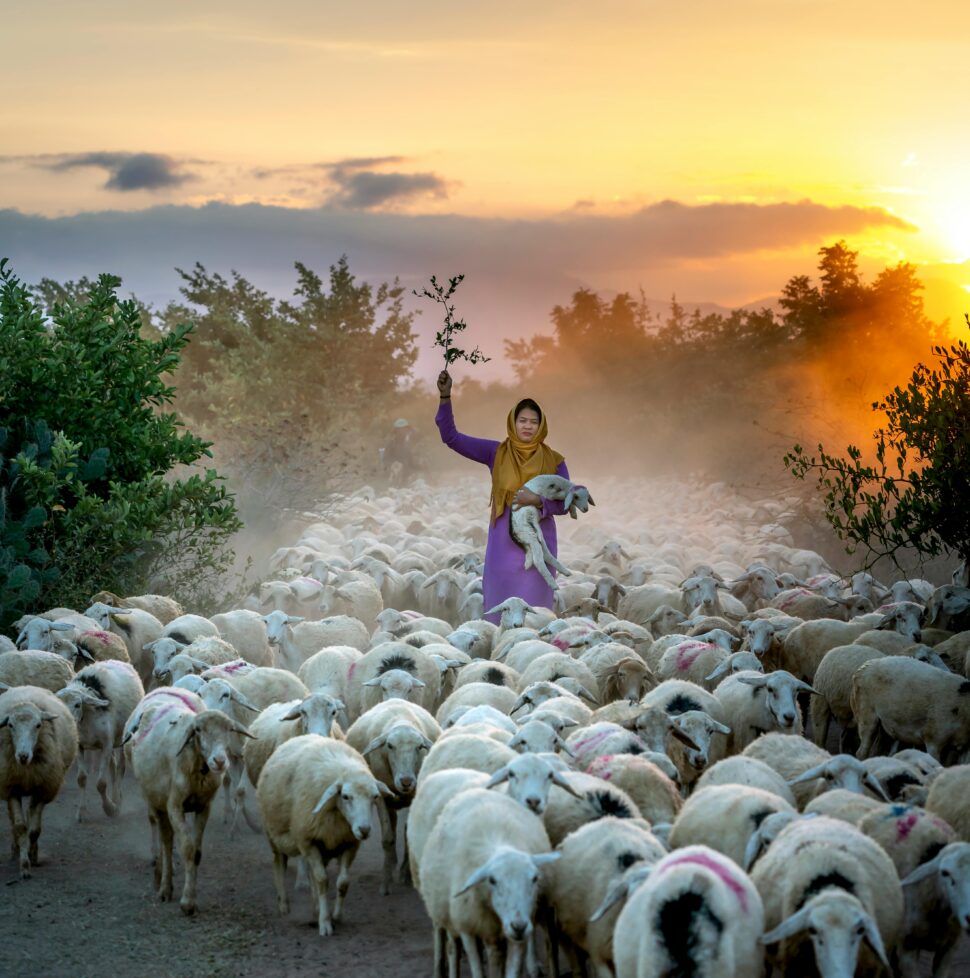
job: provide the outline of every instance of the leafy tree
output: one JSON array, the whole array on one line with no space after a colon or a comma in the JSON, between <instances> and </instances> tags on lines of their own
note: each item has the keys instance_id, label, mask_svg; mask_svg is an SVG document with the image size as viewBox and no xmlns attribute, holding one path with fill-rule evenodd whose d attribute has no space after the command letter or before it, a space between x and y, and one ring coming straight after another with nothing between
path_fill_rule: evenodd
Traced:
<instances>
[{"instance_id":1,"label":"leafy tree","mask_svg":"<svg viewBox=\"0 0 970 978\"><path fill-rule=\"evenodd\" d=\"M39 299L9 271L4 260L0 266L0 626L5 626L28 607L84 604L93 592L103 587L123 593L147 586L185 596L213 586L232 560L227 540L241 526L230 494L215 470L177 472L209 454L209 444L188 431L169 409L176 391L163 379L177 367L192 326L180 323L156 341L141 337L143 306L117 297L120 280L107 274L83 285L83 297L65 292L63 303L52 296L52 316L46 317Z\"/></svg>"},{"instance_id":2,"label":"leafy tree","mask_svg":"<svg viewBox=\"0 0 970 978\"><path fill-rule=\"evenodd\" d=\"M799 479L814 473L824 494L825 516L852 553L861 544L869 553L868 567L882 556L898 561L898 554L910 549L925 558L951 552L970 563L970 437L970 350L962 340L948 347L934 345L935 368L918 362L906 386L897 386L872 408L885 415L885 423L874 432L872 457L865 459L861 450L850 444L845 458L827 453L820 443L817 455L809 456L797 444L784 460ZM905 278L901 287L909 293ZM898 281L898 271L889 281Z\"/></svg>"}]
</instances>

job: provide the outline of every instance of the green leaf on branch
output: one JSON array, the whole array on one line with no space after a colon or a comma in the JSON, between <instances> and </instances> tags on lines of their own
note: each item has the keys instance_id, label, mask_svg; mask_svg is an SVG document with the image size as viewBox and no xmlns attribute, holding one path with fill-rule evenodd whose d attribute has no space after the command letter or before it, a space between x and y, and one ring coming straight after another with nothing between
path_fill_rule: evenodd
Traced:
<instances>
[{"instance_id":1,"label":"green leaf on branch","mask_svg":"<svg viewBox=\"0 0 970 978\"><path fill-rule=\"evenodd\" d=\"M434 345L442 349L446 366L449 366L460 358L472 364L488 362L490 358L483 355L476 345L470 353L454 344L454 337L467 329L467 324L461 319L456 318L455 307L451 300L464 278L463 273L449 279L448 288L440 284L433 274L430 280L431 288L424 288L420 290L412 290L414 295L429 299L442 306L444 311L444 321L441 329L436 332Z\"/></svg>"}]
</instances>

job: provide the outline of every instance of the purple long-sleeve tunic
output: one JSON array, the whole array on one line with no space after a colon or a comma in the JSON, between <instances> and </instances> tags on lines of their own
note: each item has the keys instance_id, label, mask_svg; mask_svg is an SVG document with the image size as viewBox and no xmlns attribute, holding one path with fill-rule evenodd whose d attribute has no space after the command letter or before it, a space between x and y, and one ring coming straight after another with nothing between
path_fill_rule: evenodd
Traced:
<instances>
[{"instance_id":1,"label":"purple long-sleeve tunic","mask_svg":"<svg viewBox=\"0 0 970 978\"><path fill-rule=\"evenodd\" d=\"M553 604L553 591L534 567L524 569L524 550L511 539L509 524L510 510L508 506L489 529L484 563L483 582L484 607L487 611L511 596L521 597L531 605L551 608ZM435 420L444 444L462 456L485 465L492 471L500 441L472 437L458 432L455 424L450 400L443 400L440 404ZM562 515L564 510L562 501L543 500L539 526L551 552L557 556L557 537L553 516ZM560 462L555 474L568 479L569 475L565 462ZM497 623L501 615L486 615L486 619ZM550 572L555 575L555 570L550 567Z\"/></svg>"}]
</instances>

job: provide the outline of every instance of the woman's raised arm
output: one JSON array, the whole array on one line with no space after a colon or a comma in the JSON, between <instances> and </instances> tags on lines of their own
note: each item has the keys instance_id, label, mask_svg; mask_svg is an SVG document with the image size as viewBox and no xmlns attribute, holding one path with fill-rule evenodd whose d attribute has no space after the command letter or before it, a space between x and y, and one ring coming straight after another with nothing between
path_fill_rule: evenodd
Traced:
<instances>
[{"instance_id":1,"label":"woman's raised arm","mask_svg":"<svg viewBox=\"0 0 970 978\"><path fill-rule=\"evenodd\" d=\"M443 443L457 453L469 459L489 466L493 464L499 441L477 438L460 433L455 426L450 396L452 384L451 378L447 371L442 371L438 378L437 384L440 396L440 403L435 419Z\"/></svg>"}]
</instances>

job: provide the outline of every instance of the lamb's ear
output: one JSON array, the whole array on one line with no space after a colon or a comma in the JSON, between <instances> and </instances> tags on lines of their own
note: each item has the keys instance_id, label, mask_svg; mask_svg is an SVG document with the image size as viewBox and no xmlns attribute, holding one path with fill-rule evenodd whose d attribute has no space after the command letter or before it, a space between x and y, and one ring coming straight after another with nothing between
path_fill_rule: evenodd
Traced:
<instances>
[{"instance_id":1,"label":"lamb's ear","mask_svg":"<svg viewBox=\"0 0 970 978\"><path fill-rule=\"evenodd\" d=\"M230 718L230 729L237 734L252 739L258 739L255 734L254 736L247 727L235 720Z\"/></svg>"},{"instance_id":2,"label":"lamb's ear","mask_svg":"<svg viewBox=\"0 0 970 978\"><path fill-rule=\"evenodd\" d=\"M362 752L362 756L365 756L374 751L379 749L385 745L386 741L386 735L381 735L371 740Z\"/></svg>"},{"instance_id":3,"label":"lamb's ear","mask_svg":"<svg viewBox=\"0 0 970 978\"><path fill-rule=\"evenodd\" d=\"M244 708L256 713L261 712L259 707L255 705L243 694L231 686L231 698Z\"/></svg>"},{"instance_id":4,"label":"lamb's ear","mask_svg":"<svg viewBox=\"0 0 970 978\"><path fill-rule=\"evenodd\" d=\"M456 892L454 896L459 896L463 894L486 879L489 873L489 864L485 863L471 874L467 879L461 889Z\"/></svg>"},{"instance_id":5,"label":"lamb's ear","mask_svg":"<svg viewBox=\"0 0 970 978\"><path fill-rule=\"evenodd\" d=\"M865 784L872 790L876 792L886 803L891 803L893 799L890 798L878 778L867 771L863 779Z\"/></svg>"},{"instance_id":6,"label":"lamb's ear","mask_svg":"<svg viewBox=\"0 0 970 978\"><path fill-rule=\"evenodd\" d=\"M60 621L53 621L50 626L50 630L63 631L69 631L74 630L74 626L68 622Z\"/></svg>"},{"instance_id":7,"label":"lamb's ear","mask_svg":"<svg viewBox=\"0 0 970 978\"><path fill-rule=\"evenodd\" d=\"M490 777L484 786L486 788L492 788L508 780L509 776L509 767L507 764L491 775Z\"/></svg>"},{"instance_id":8,"label":"lamb's ear","mask_svg":"<svg viewBox=\"0 0 970 978\"><path fill-rule=\"evenodd\" d=\"M698 751L702 748L674 721L670 726L670 732L673 737L692 749Z\"/></svg>"},{"instance_id":9,"label":"lamb's ear","mask_svg":"<svg viewBox=\"0 0 970 978\"><path fill-rule=\"evenodd\" d=\"M379 686L381 683L381 677L375 677L362 683L362 686L366 687L370 687Z\"/></svg>"},{"instance_id":10,"label":"lamb's ear","mask_svg":"<svg viewBox=\"0 0 970 978\"><path fill-rule=\"evenodd\" d=\"M423 681L415 677L412 677L412 687L419 688L426 688L426 683Z\"/></svg>"},{"instance_id":11,"label":"lamb's ear","mask_svg":"<svg viewBox=\"0 0 970 978\"><path fill-rule=\"evenodd\" d=\"M395 796L393 791L385 784L379 780L375 779L374 783L381 796L388 798L394 798Z\"/></svg>"},{"instance_id":12,"label":"lamb's ear","mask_svg":"<svg viewBox=\"0 0 970 978\"><path fill-rule=\"evenodd\" d=\"M138 730L141 722L141 716L139 716L135 723L126 731L121 742L121 746L123 746L129 742Z\"/></svg>"},{"instance_id":13,"label":"lamb's ear","mask_svg":"<svg viewBox=\"0 0 970 978\"><path fill-rule=\"evenodd\" d=\"M863 915L864 934L870 946L883 963L888 973L891 969L886 951L878 929L874 921L867 913Z\"/></svg>"},{"instance_id":14,"label":"lamb's ear","mask_svg":"<svg viewBox=\"0 0 970 978\"><path fill-rule=\"evenodd\" d=\"M313 814L317 814L323 810L332 806L336 799L341 787L339 782L335 782L328 787L322 795L313 809Z\"/></svg>"},{"instance_id":15,"label":"lamb's ear","mask_svg":"<svg viewBox=\"0 0 970 978\"><path fill-rule=\"evenodd\" d=\"M938 853L936 857L922 864L905 877L901 882L902 887L913 885L924 880L938 872L941 859L941 853Z\"/></svg>"},{"instance_id":16,"label":"lamb's ear","mask_svg":"<svg viewBox=\"0 0 970 978\"><path fill-rule=\"evenodd\" d=\"M596 504L591 495L588 495L587 499L590 506L595 506Z\"/></svg>"},{"instance_id":17,"label":"lamb's ear","mask_svg":"<svg viewBox=\"0 0 970 978\"><path fill-rule=\"evenodd\" d=\"M189 745L196 736L197 731L194 725L191 725L189 730L180 748L176 753L176 756L180 755Z\"/></svg>"},{"instance_id":18,"label":"lamb's ear","mask_svg":"<svg viewBox=\"0 0 970 978\"><path fill-rule=\"evenodd\" d=\"M559 769L553 769L552 781L555 784L576 798L584 798L583 793L576 789L569 781Z\"/></svg>"},{"instance_id":19,"label":"lamb's ear","mask_svg":"<svg viewBox=\"0 0 970 978\"><path fill-rule=\"evenodd\" d=\"M540 853L533 856L532 858L533 864L538 868L556 861L561 858L562 853L557 851Z\"/></svg>"},{"instance_id":20,"label":"lamb's ear","mask_svg":"<svg viewBox=\"0 0 970 978\"><path fill-rule=\"evenodd\" d=\"M302 709L302 702L295 706L284 716L280 718L280 722L294 721L300 719L303 714Z\"/></svg>"},{"instance_id":21,"label":"lamb's ear","mask_svg":"<svg viewBox=\"0 0 970 978\"><path fill-rule=\"evenodd\" d=\"M767 677L763 676L757 677L752 677L738 676L737 678L739 682L756 688L761 688L765 686L767 682Z\"/></svg>"},{"instance_id":22,"label":"lamb's ear","mask_svg":"<svg viewBox=\"0 0 970 978\"><path fill-rule=\"evenodd\" d=\"M783 921L773 930L764 934L759 940L764 945L773 944L791 937L805 929L809 923L808 908L804 907Z\"/></svg>"}]
</instances>

